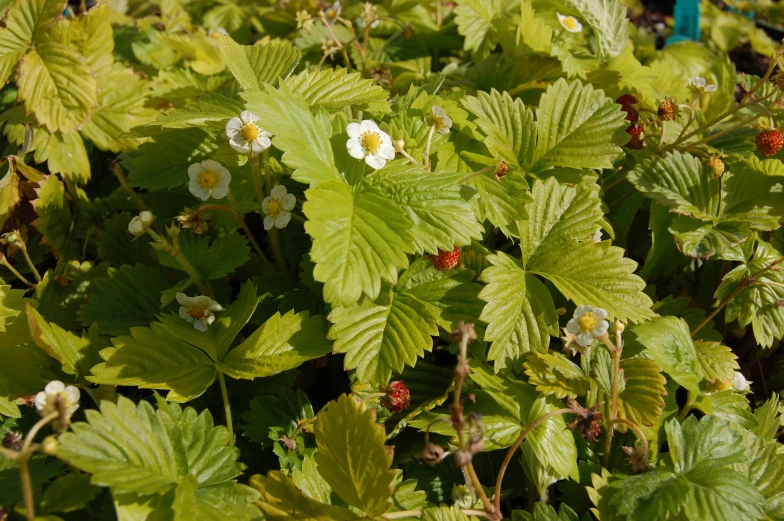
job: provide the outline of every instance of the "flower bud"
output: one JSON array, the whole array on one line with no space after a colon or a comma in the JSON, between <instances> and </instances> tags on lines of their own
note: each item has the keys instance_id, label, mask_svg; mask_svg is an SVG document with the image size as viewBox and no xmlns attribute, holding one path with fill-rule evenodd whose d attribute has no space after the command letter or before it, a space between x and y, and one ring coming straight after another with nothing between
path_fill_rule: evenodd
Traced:
<instances>
[{"instance_id":1,"label":"flower bud","mask_svg":"<svg viewBox=\"0 0 784 521\"><path fill-rule=\"evenodd\" d=\"M139 236L143 235L150 226L153 220L153 216L151 212L144 210L137 216L131 219L128 226L128 230L131 234L135 236Z\"/></svg>"},{"instance_id":2,"label":"flower bud","mask_svg":"<svg viewBox=\"0 0 784 521\"><path fill-rule=\"evenodd\" d=\"M55 435L50 435L45 438L42 443L41 448L42 452L50 456L54 456L58 453L60 445Z\"/></svg>"},{"instance_id":3,"label":"flower bud","mask_svg":"<svg viewBox=\"0 0 784 521\"><path fill-rule=\"evenodd\" d=\"M619 320L616 320L613 325L615 331L620 333L624 332L625 328L625 324Z\"/></svg>"},{"instance_id":4,"label":"flower bud","mask_svg":"<svg viewBox=\"0 0 784 521\"><path fill-rule=\"evenodd\" d=\"M402 153L405 147L405 142L402 138L398 140L394 140L393 143L394 148L397 153Z\"/></svg>"}]
</instances>

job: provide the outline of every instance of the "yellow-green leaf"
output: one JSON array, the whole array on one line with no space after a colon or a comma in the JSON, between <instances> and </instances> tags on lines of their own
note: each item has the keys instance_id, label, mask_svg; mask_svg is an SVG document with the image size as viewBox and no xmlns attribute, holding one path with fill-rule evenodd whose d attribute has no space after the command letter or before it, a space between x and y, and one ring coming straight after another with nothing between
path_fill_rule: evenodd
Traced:
<instances>
[{"instance_id":1,"label":"yellow-green leaf","mask_svg":"<svg viewBox=\"0 0 784 521\"><path fill-rule=\"evenodd\" d=\"M737 356L732 352L731 348L718 342L712 342L698 341L694 343L698 360L705 374L705 378L710 382L716 384L727 384L732 381L735 373L739 366L736 360Z\"/></svg>"}]
</instances>

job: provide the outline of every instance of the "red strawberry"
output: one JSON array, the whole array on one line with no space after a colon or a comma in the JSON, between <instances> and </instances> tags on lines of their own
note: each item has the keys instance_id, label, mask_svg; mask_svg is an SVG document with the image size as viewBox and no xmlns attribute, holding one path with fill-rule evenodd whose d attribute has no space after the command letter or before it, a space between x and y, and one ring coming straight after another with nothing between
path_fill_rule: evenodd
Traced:
<instances>
[{"instance_id":1,"label":"red strawberry","mask_svg":"<svg viewBox=\"0 0 784 521\"><path fill-rule=\"evenodd\" d=\"M410 392L402 381L396 381L390 383L386 388L382 388L382 391L386 393L384 397L381 398L381 405L393 413L398 413L407 409L410 404Z\"/></svg>"},{"instance_id":2,"label":"red strawberry","mask_svg":"<svg viewBox=\"0 0 784 521\"><path fill-rule=\"evenodd\" d=\"M454 268L458 265L460 257L460 247L456 246L452 251L448 251L438 250L438 255L429 255L434 266L437 270L444 271L450 270Z\"/></svg>"},{"instance_id":3,"label":"red strawberry","mask_svg":"<svg viewBox=\"0 0 784 521\"><path fill-rule=\"evenodd\" d=\"M631 138L627 144L627 148L636 150L643 148L644 144L644 130L642 126L637 125L633 125L626 129L626 132L630 134Z\"/></svg>"},{"instance_id":4,"label":"red strawberry","mask_svg":"<svg viewBox=\"0 0 784 521\"><path fill-rule=\"evenodd\" d=\"M622 110L626 112L626 119L631 123L636 123L638 119L638 112L635 106L638 103L637 98L630 94L625 94L616 99L616 102L622 106Z\"/></svg>"},{"instance_id":5,"label":"red strawberry","mask_svg":"<svg viewBox=\"0 0 784 521\"><path fill-rule=\"evenodd\" d=\"M756 137L755 142L757 151L765 157L771 157L777 154L784 145L784 136L778 129L763 129Z\"/></svg>"}]
</instances>

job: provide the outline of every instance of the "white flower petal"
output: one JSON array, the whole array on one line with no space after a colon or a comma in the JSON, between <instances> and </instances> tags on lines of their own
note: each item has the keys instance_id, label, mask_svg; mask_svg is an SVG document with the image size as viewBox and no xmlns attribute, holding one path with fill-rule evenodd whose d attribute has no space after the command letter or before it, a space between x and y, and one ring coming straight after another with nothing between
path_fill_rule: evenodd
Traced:
<instances>
[{"instance_id":1,"label":"white flower petal","mask_svg":"<svg viewBox=\"0 0 784 521\"><path fill-rule=\"evenodd\" d=\"M227 137L231 138L241 132L243 124L240 118L234 117L227 122L225 130Z\"/></svg>"},{"instance_id":2,"label":"white flower petal","mask_svg":"<svg viewBox=\"0 0 784 521\"><path fill-rule=\"evenodd\" d=\"M608 315L607 311L605 309L601 308L595 308L593 311L594 313L599 319L604 320Z\"/></svg>"},{"instance_id":3,"label":"white flower petal","mask_svg":"<svg viewBox=\"0 0 784 521\"><path fill-rule=\"evenodd\" d=\"M181 305L185 305L188 304L190 300L185 293L179 292L176 294L176 298L177 302Z\"/></svg>"},{"instance_id":4,"label":"white flower petal","mask_svg":"<svg viewBox=\"0 0 784 521\"><path fill-rule=\"evenodd\" d=\"M573 318L568 321L566 328L567 332L571 334L576 334L580 331L577 320L576 318Z\"/></svg>"},{"instance_id":5,"label":"white flower petal","mask_svg":"<svg viewBox=\"0 0 784 521\"><path fill-rule=\"evenodd\" d=\"M196 163L188 166L188 174L190 179L193 180L197 179L200 173L204 171L204 167L200 163Z\"/></svg>"},{"instance_id":6,"label":"white flower petal","mask_svg":"<svg viewBox=\"0 0 784 521\"><path fill-rule=\"evenodd\" d=\"M245 110L240 113L240 119L241 119L243 123L247 124L248 123L255 123L260 118L249 111Z\"/></svg>"},{"instance_id":7,"label":"white flower petal","mask_svg":"<svg viewBox=\"0 0 784 521\"><path fill-rule=\"evenodd\" d=\"M274 224L276 228L282 229L286 227L291 220L291 216L290 212L286 211L281 211L275 219L275 223Z\"/></svg>"},{"instance_id":8,"label":"white flower petal","mask_svg":"<svg viewBox=\"0 0 784 521\"><path fill-rule=\"evenodd\" d=\"M260 135L255 141L255 143L256 147L260 149L260 151L264 151L265 150L271 146L271 143L270 136L266 136Z\"/></svg>"},{"instance_id":9,"label":"white flower petal","mask_svg":"<svg viewBox=\"0 0 784 521\"><path fill-rule=\"evenodd\" d=\"M589 306L577 306L575 310L573 316L574 318L578 318L585 314L586 313L591 311L591 307Z\"/></svg>"},{"instance_id":10,"label":"white flower petal","mask_svg":"<svg viewBox=\"0 0 784 521\"><path fill-rule=\"evenodd\" d=\"M586 347L590 346L594 340L594 336L589 332L583 332L585 333L580 333L576 335L576 340L579 345Z\"/></svg>"},{"instance_id":11,"label":"white flower petal","mask_svg":"<svg viewBox=\"0 0 784 521\"><path fill-rule=\"evenodd\" d=\"M365 161L367 165L377 170L382 168L386 165L386 160L379 155L375 154L373 155L369 155L365 157Z\"/></svg>"},{"instance_id":12,"label":"white flower petal","mask_svg":"<svg viewBox=\"0 0 784 521\"><path fill-rule=\"evenodd\" d=\"M195 319L189 315L189 307L184 305L179 308L179 317L189 322L191 322Z\"/></svg>"},{"instance_id":13,"label":"white flower petal","mask_svg":"<svg viewBox=\"0 0 784 521\"><path fill-rule=\"evenodd\" d=\"M295 207L296 203L296 197L292 194L286 194L282 201L282 209L286 211L291 211Z\"/></svg>"},{"instance_id":14,"label":"white flower petal","mask_svg":"<svg viewBox=\"0 0 784 521\"><path fill-rule=\"evenodd\" d=\"M441 107L436 105L432 105L431 112L433 116L442 118L446 116L446 111Z\"/></svg>"},{"instance_id":15,"label":"white flower petal","mask_svg":"<svg viewBox=\"0 0 784 521\"><path fill-rule=\"evenodd\" d=\"M272 197L268 196L263 199L261 206L262 210L262 212L266 214L269 203L272 201Z\"/></svg>"},{"instance_id":16,"label":"white flower petal","mask_svg":"<svg viewBox=\"0 0 784 521\"><path fill-rule=\"evenodd\" d=\"M716 89L716 85L707 85L704 87L704 91L707 93L714 92Z\"/></svg>"},{"instance_id":17,"label":"white flower petal","mask_svg":"<svg viewBox=\"0 0 784 521\"><path fill-rule=\"evenodd\" d=\"M211 196L215 199L220 199L225 198L227 194L229 189L229 185L227 181L226 183L222 181L216 185L211 191Z\"/></svg>"},{"instance_id":18,"label":"white flower petal","mask_svg":"<svg viewBox=\"0 0 784 521\"><path fill-rule=\"evenodd\" d=\"M42 392L37 393L35 399L34 403L37 410L43 410L46 404L47 400L47 393L42 391Z\"/></svg>"},{"instance_id":19,"label":"white flower petal","mask_svg":"<svg viewBox=\"0 0 784 521\"><path fill-rule=\"evenodd\" d=\"M205 159L201 164L204 170L210 170L214 171L220 174L221 170L226 170L219 162L209 159Z\"/></svg>"},{"instance_id":20,"label":"white flower petal","mask_svg":"<svg viewBox=\"0 0 784 521\"><path fill-rule=\"evenodd\" d=\"M595 337L600 337L606 334L609 328L609 322L605 320L601 320L591 332Z\"/></svg>"},{"instance_id":21,"label":"white flower petal","mask_svg":"<svg viewBox=\"0 0 784 521\"><path fill-rule=\"evenodd\" d=\"M279 184L271 189L270 195L275 199L282 200L286 196L287 190L285 186Z\"/></svg>"},{"instance_id":22,"label":"white flower petal","mask_svg":"<svg viewBox=\"0 0 784 521\"><path fill-rule=\"evenodd\" d=\"M346 128L347 133L349 137L355 139L360 137L362 132L361 125L358 123L349 123Z\"/></svg>"},{"instance_id":23,"label":"white flower petal","mask_svg":"<svg viewBox=\"0 0 784 521\"><path fill-rule=\"evenodd\" d=\"M78 404L80 397L80 393L79 389L73 386L67 386L65 389L65 393L68 397L71 404Z\"/></svg>"},{"instance_id":24,"label":"white flower petal","mask_svg":"<svg viewBox=\"0 0 784 521\"><path fill-rule=\"evenodd\" d=\"M378 151L377 155L384 159L389 160L393 160L395 157L395 150L393 144L382 144Z\"/></svg>"},{"instance_id":25,"label":"white flower petal","mask_svg":"<svg viewBox=\"0 0 784 521\"><path fill-rule=\"evenodd\" d=\"M273 228L274 227L275 219L274 217L267 215L264 219L264 228L265 230L269 230Z\"/></svg>"},{"instance_id":26,"label":"white flower petal","mask_svg":"<svg viewBox=\"0 0 784 521\"><path fill-rule=\"evenodd\" d=\"M63 382L58 380L55 380L50 382L45 386L44 391L48 394L56 394L65 390L65 386Z\"/></svg>"},{"instance_id":27,"label":"white flower petal","mask_svg":"<svg viewBox=\"0 0 784 521\"><path fill-rule=\"evenodd\" d=\"M374 121L370 120L362 120L360 124L361 130L363 133L367 131L374 132L372 131L381 132L378 126Z\"/></svg>"},{"instance_id":28,"label":"white flower petal","mask_svg":"<svg viewBox=\"0 0 784 521\"><path fill-rule=\"evenodd\" d=\"M192 180L189 183L189 191L196 197L204 201L208 199L210 195L210 192L202 188L198 181Z\"/></svg>"},{"instance_id":29,"label":"white flower petal","mask_svg":"<svg viewBox=\"0 0 784 521\"><path fill-rule=\"evenodd\" d=\"M230 142L230 146L236 151L240 153L245 154L248 152L249 148L247 144L248 143L243 142L242 144L238 144L234 142L234 140L233 140L231 141Z\"/></svg>"},{"instance_id":30,"label":"white flower petal","mask_svg":"<svg viewBox=\"0 0 784 521\"><path fill-rule=\"evenodd\" d=\"M356 159L363 159L365 156L365 152L363 147L358 139L349 139L347 142L347 150L350 156Z\"/></svg>"},{"instance_id":31,"label":"white flower petal","mask_svg":"<svg viewBox=\"0 0 784 521\"><path fill-rule=\"evenodd\" d=\"M208 326L205 322L203 318L202 319L196 320L193 321L193 328L201 332L206 332Z\"/></svg>"},{"instance_id":32,"label":"white flower petal","mask_svg":"<svg viewBox=\"0 0 784 521\"><path fill-rule=\"evenodd\" d=\"M145 210L141 212L140 213L138 217L143 224L147 224L151 223L153 219L153 214L149 211Z\"/></svg>"}]
</instances>

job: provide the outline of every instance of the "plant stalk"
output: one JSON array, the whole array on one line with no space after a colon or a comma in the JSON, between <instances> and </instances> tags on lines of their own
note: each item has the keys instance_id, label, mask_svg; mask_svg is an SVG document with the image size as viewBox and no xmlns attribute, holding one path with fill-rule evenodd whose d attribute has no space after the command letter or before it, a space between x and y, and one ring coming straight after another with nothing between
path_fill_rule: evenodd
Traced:
<instances>
[{"instance_id":1,"label":"plant stalk","mask_svg":"<svg viewBox=\"0 0 784 521\"><path fill-rule=\"evenodd\" d=\"M229 431L230 439L230 443L234 446L235 438L233 429L232 414L224 374L219 371L218 374L218 379L223 401L225 415L226 425Z\"/></svg>"}]
</instances>

